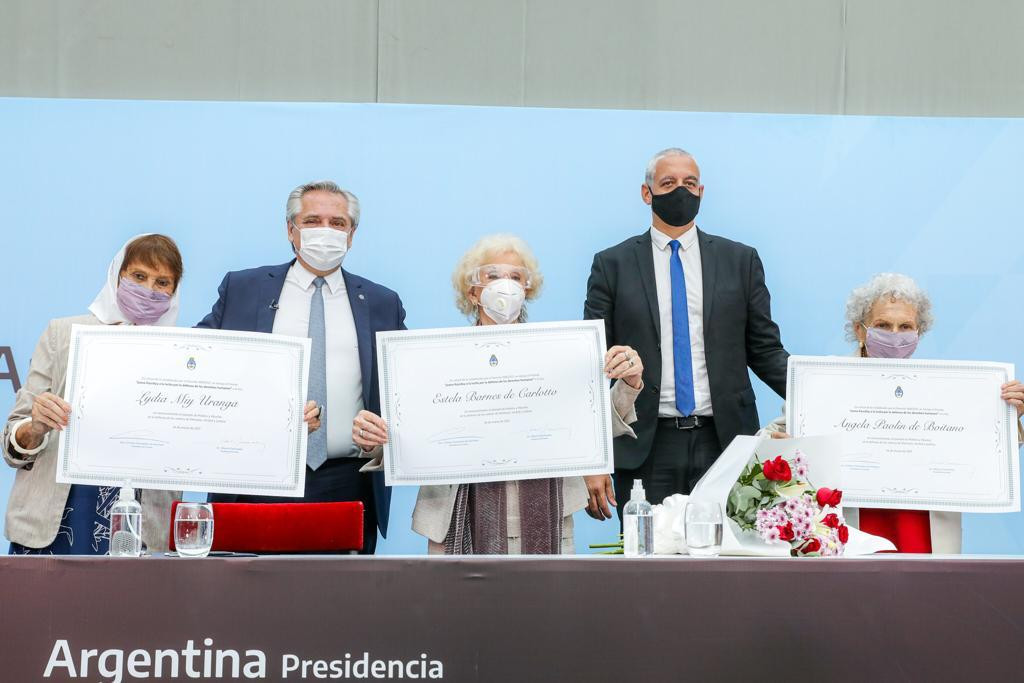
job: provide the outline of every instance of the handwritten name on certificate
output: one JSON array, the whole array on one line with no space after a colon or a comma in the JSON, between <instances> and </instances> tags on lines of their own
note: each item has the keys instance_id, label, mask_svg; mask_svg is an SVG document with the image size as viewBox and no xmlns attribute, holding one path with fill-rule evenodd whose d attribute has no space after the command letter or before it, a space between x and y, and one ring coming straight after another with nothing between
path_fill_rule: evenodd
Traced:
<instances>
[{"instance_id":1,"label":"handwritten name on certificate","mask_svg":"<svg viewBox=\"0 0 1024 683\"><path fill-rule=\"evenodd\" d=\"M571 476L612 472L613 464L609 386L603 372L605 342L603 321L539 323L377 333L383 417L388 422L390 438L384 456L385 479L389 485L449 484Z\"/></svg>"},{"instance_id":2,"label":"handwritten name on certificate","mask_svg":"<svg viewBox=\"0 0 1024 683\"><path fill-rule=\"evenodd\" d=\"M270 334L184 328L75 325L72 330L65 399L73 406L69 425L60 435L57 482L118 486L128 480L137 488L287 496L302 496L304 489L306 427L303 421L310 340Z\"/></svg>"},{"instance_id":3,"label":"handwritten name on certificate","mask_svg":"<svg viewBox=\"0 0 1024 683\"><path fill-rule=\"evenodd\" d=\"M838 433L847 435L841 458L844 503L868 507L978 512L1004 512L1020 510L1020 482L1016 411L1000 397L1000 386L1014 377L1014 365L1000 363L831 357L790 356L787 385L787 425L793 436Z\"/></svg>"}]
</instances>

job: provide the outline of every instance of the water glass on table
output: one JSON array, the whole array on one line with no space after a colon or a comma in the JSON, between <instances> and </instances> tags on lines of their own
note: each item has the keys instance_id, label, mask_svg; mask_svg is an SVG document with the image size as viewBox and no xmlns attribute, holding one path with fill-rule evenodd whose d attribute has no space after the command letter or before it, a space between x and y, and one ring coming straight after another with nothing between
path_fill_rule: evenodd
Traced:
<instances>
[{"instance_id":1,"label":"water glass on table","mask_svg":"<svg viewBox=\"0 0 1024 683\"><path fill-rule=\"evenodd\" d=\"M179 503L175 511L174 530L174 540L179 557L205 557L211 551L214 531L214 521L212 504L207 503Z\"/></svg>"},{"instance_id":2,"label":"water glass on table","mask_svg":"<svg viewBox=\"0 0 1024 683\"><path fill-rule=\"evenodd\" d=\"M687 549L689 554L696 557L715 557L720 554L723 534L723 514L721 505L716 501L707 501L695 500L691 498L687 503L684 513L684 524Z\"/></svg>"}]
</instances>

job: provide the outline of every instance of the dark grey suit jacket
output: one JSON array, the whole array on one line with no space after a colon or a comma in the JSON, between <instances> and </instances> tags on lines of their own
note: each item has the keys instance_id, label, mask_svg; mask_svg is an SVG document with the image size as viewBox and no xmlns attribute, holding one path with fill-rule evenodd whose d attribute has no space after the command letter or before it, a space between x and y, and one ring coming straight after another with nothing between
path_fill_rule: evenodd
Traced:
<instances>
[{"instance_id":1,"label":"dark grey suit jacket","mask_svg":"<svg viewBox=\"0 0 1024 683\"><path fill-rule=\"evenodd\" d=\"M747 367L784 399L788 356L782 344L779 329L770 316L770 295L765 284L763 266L754 248L698 230L702 266L704 343L716 432L723 450L738 434L754 434L760 426L753 392ZM584 310L585 319L604 319L608 345L630 345L643 359L645 389L635 402L638 421L632 425L638 437L614 439L616 468L636 469L648 458L656 429L662 368L659 313L650 231L645 232L595 255Z\"/></svg>"}]
</instances>

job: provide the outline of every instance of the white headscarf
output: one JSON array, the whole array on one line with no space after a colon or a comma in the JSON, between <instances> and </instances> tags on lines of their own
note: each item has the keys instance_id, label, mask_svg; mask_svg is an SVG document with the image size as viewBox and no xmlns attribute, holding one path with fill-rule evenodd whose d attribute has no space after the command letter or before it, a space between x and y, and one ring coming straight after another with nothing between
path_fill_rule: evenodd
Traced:
<instances>
[{"instance_id":1,"label":"white headscarf","mask_svg":"<svg viewBox=\"0 0 1024 683\"><path fill-rule=\"evenodd\" d=\"M89 311L95 315L103 324L130 323L117 304L116 293L120 277L120 272L127 247L137 239L155 233L144 233L133 237L125 243L110 263L106 284L89 307ZM155 325L162 326L175 326L179 309L179 291L177 287L171 299L170 307L167 312L156 321Z\"/></svg>"}]
</instances>

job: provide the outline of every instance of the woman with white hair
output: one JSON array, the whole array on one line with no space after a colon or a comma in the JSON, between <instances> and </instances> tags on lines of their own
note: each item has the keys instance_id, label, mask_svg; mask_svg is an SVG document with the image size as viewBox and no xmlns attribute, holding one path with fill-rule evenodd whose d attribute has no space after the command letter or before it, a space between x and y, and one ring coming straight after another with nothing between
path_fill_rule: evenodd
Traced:
<instances>
[{"instance_id":1,"label":"woman with white hair","mask_svg":"<svg viewBox=\"0 0 1024 683\"><path fill-rule=\"evenodd\" d=\"M892 273L879 273L865 284L853 290L846 302L846 330L848 339L857 344L856 355L865 358L910 358L916 349L920 338L932 327L934 321L929 297L909 276ZM961 515L954 512L844 508L845 519L865 532L884 537L893 542L898 552L915 553L959 553L961 549ZM1019 419L1024 413L1024 385L1015 380L1001 386L1001 398L1015 407ZM763 429L774 438L787 438L785 418L781 417ZM1024 429L1018 426L1024 444Z\"/></svg>"},{"instance_id":2,"label":"woman with white hair","mask_svg":"<svg viewBox=\"0 0 1024 683\"><path fill-rule=\"evenodd\" d=\"M412 529L428 538L429 553L462 554L553 554L573 552L573 513L586 507L590 515L599 519L612 517L604 498L615 505L610 475L579 477L421 487L413 514ZM457 308L478 325L513 324L527 320L525 303L538 297L544 280L535 257L523 240L513 235L491 235L480 240L462 256L452 276ZM642 375L643 365L633 348L616 345L606 352L604 368L607 377L615 381L611 393L614 436L635 435L628 425L636 420L634 401L643 388ZM353 420L353 439L373 461L363 470L379 468L381 448L387 441L387 424L378 416L364 409Z\"/></svg>"}]
</instances>

